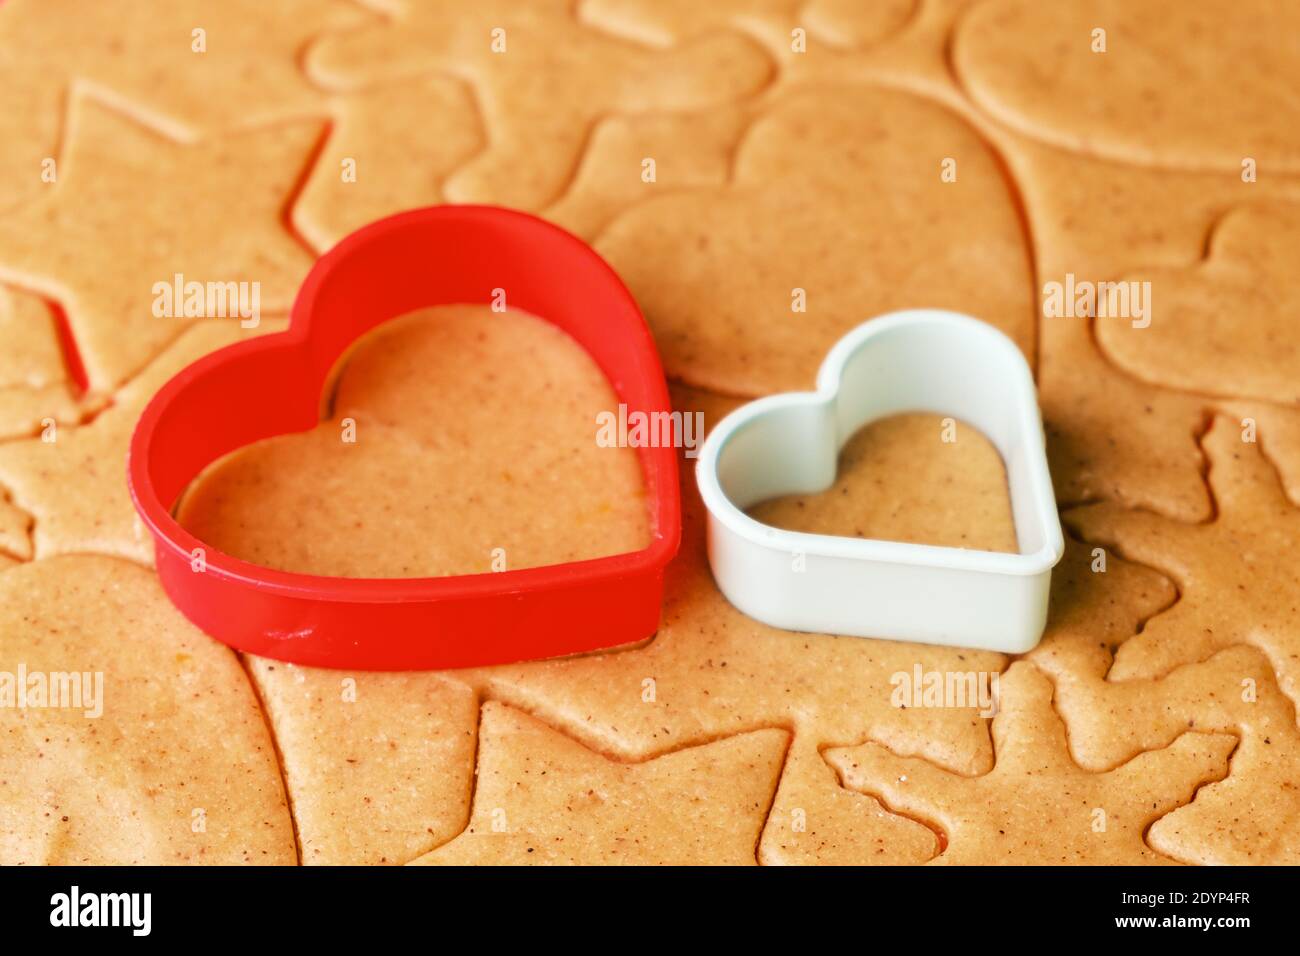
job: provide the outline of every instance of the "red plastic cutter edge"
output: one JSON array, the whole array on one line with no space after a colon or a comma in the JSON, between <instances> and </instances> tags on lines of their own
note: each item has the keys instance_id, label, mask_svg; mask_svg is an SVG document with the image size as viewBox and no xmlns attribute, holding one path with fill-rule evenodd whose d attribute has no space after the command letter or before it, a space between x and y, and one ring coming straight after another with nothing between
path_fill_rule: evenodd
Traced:
<instances>
[{"instance_id":1,"label":"red plastic cutter edge","mask_svg":"<svg viewBox=\"0 0 1300 956\"><path fill-rule=\"evenodd\" d=\"M208 546L179 526L169 510L203 467L229 452L263 438L310 429L319 424L323 389L337 360L357 337L385 320L430 304L490 302L494 289L505 288L508 306L524 309L564 329L591 353L630 412L669 412L668 390L653 338L633 298L616 274L582 239L529 214L491 206L438 206L392 215L352 233L316 262L297 294L288 331L242 341L197 360L163 386L144 410L133 434L127 461L128 482L135 507L155 539L157 568L164 590L183 614L208 634L241 651L306 665L374 670L454 668L550 657L606 648L646 638L658 628L664 568L679 548L681 518L676 453L671 447L639 447L650 512L652 541L641 551L583 561L504 572L420 579L355 579L282 572L242 561Z\"/></svg>"}]
</instances>

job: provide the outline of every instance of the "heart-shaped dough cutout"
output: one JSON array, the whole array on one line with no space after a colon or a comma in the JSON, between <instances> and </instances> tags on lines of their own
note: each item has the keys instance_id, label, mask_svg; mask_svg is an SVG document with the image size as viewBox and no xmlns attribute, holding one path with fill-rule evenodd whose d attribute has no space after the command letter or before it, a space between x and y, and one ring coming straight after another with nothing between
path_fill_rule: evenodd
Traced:
<instances>
[{"instance_id":1,"label":"heart-shaped dough cutout","mask_svg":"<svg viewBox=\"0 0 1300 956\"><path fill-rule=\"evenodd\" d=\"M391 321L356 343L339 375L332 416L310 431L267 439L234 452L203 473L183 498L177 519L197 537L229 555L283 571L353 577L429 577L541 566L636 551L651 542L642 477L634 449L598 446L596 415L617 405L616 396L596 364L580 346L549 323L520 312L495 313L488 306L442 306Z\"/></svg>"}]
</instances>

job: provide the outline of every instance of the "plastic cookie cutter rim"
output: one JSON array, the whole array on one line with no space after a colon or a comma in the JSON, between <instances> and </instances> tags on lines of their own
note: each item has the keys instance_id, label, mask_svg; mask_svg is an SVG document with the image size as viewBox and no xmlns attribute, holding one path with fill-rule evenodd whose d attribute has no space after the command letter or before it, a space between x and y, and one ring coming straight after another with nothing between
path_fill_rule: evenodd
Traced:
<instances>
[{"instance_id":1,"label":"plastic cookie cutter rim","mask_svg":"<svg viewBox=\"0 0 1300 956\"><path fill-rule=\"evenodd\" d=\"M755 619L783 629L913 641L1021 653L1036 645L1045 626L1051 574L1064 549L1032 374L1019 348L1001 330L968 316L943 310L919 309L886 314L856 327L831 348L818 373L816 391L775 395L746 404L725 417L705 440L696 467L697 483L708 514L708 556L716 582L731 604ZM983 432L1000 452L1005 465L1019 552L1007 553L789 531L755 521L744 509L781 494L822 492L835 482L840 448L858 429L872 421L903 412L929 412L954 417Z\"/></svg>"},{"instance_id":2,"label":"plastic cookie cutter rim","mask_svg":"<svg viewBox=\"0 0 1300 956\"><path fill-rule=\"evenodd\" d=\"M617 274L582 240L532 215L496 207L447 205L404 212L375 222L346 237L313 265L294 302L288 331L248 339L207 355L182 370L155 394L138 421L128 452L127 479L136 509L155 540L156 566L163 588L181 612L204 631L241 651L306 665L374 670L426 669L483 665L591 651L645 639L659 626L663 571L679 546L681 518L676 452L671 446L638 446L652 540L639 551L546 566L448 577L375 579L330 577L274 570L224 554L183 529L171 513L176 501L203 469L224 455L258 440L314 428L321 420L321 401L338 361L355 340L382 322L433 304L492 302L503 288L507 303L561 327L595 359L621 403L650 416L670 411L669 395L655 344L637 305Z\"/></svg>"}]
</instances>

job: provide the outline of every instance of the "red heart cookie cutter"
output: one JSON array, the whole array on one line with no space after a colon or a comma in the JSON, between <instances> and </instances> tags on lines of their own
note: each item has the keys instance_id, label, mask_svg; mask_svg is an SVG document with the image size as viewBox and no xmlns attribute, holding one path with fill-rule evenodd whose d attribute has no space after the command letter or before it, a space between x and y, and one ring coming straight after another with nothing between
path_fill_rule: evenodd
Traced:
<instances>
[{"instance_id":1,"label":"red heart cookie cutter","mask_svg":"<svg viewBox=\"0 0 1300 956\"><path fill-rule=\"evenodd\" d=\"M175 605L202 630L240 651L306 665L375 670L454 668L550 657L616 646L650 636L659 624L663 570L679 546L681 520L675 449L645 446L637 448L648 492L653 540L641 551L537 568L421 579L353 579L284 572L248 563L215 550L184 530L170 513L180 495L205 467L227 453L266 437L311 429L320 422L321 396L334 365L356 338L385 321L429 305L491 302L495 289L504 289L508 303L553 323L580 343L600 365L628 412L667 413L671 406L655 343L634 300L614 271L580 239L529 214L486 206L438 206L394 215L352 233L315 264L295 299L288 331L243 341L204 357L180 372L153 397L136 426L127 459L128 482L136 508L155 539L156 565L163 587Z\"/></svg>"}]
</instances>

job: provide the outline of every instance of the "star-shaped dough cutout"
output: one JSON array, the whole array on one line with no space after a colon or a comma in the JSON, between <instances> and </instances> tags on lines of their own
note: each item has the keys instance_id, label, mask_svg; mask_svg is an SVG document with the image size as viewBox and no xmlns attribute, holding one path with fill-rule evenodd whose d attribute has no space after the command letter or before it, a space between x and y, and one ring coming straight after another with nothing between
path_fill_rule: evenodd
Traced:
<instances>
[{"instance_id":1,"label":"star-shaped dough cutout","mask_svg":"<svg viewBox=\"0 0 1300 956\"><path fill-rule=\"evenodd\" d=\"M1170 862L1145 844L1143 836L1151 822L1191 801L1198 786L1227 776L1227 758L1237 741L1233 735L1186 733L1165 749L1144 753L1109 772L1094 774L1081 769L1069 756L1064 726L1052 707L1052 683L1029 663L1015 663L1000 680L1000 709L993 721L995 764L989 774L963 778L917 758L901 757L875 742L825 752L846 787L878 796L889 809L929 822L945 834L946 846L933 863L953 865L974 864L1059 865L1063 864L1144 865Z\"/></svg>"},{"instance_id":2,"label":"star-shaped dough cutout","mask_svg":"<svg viewBox=\"0 0 1300 956\"><path fill-rule=\"evenodd\" d=\"M313 122L236 133L195 144L177 143L84 97L71 105L77 120L57 184L42 198L9 213L0 240L0 277L61 302L67 316L92 389L110 391L141 368L196 319L184 316L183 303L160 300L154 284L174 285L177 274L187 282L246 283L248 305L256 288L262 317L287 310L312 257L284 227L281 214L309 157L321 127Z\"/></svg>"},{"instance_id":3,"label":"star-shaped dough cutout","mask_svg":"<svg viewBox=\"0 0 1300 956\"><path fill-rule=\"evenodd\" d=\"M37 196L50 187L42 178L44 160L58 158L58 142L75 136L76 120L65 127L62 105L74 91L88 92L178 139L195 139L242 126L326 113L327 95L309 82L298 67L299 51L317 33L365 23L368 14L343 0L223 0L218 4L205 0L118 0L88 5L77 0L9 0L0 6L0 209Z\"/></svg>"},{"instance_id":4,"label":"star-shaped dough cutout","mask_svg":"<svg viewBox=\"0 0 1300 956\"><path fill-rule=\"evenodd\" d=\"M473 810L468 828L453 841L415 861L421 864L743 865L755 863L754 850L776 785L788 739L786 731L766 728L627 764L594 752L529 715L494 701L483 705Z\"/></svg>"},{"instance_id":5,"label":"star-shaped dough cutout","mask_svg":"<svg viewBox=\"0 0 1300 956\"><path fill-rule=\"evenodd\" d=\"M1209 462L1208 482L1217 508L1213 520L1203 524L1186 524L1143 511L1128 510L1107 502L1067 511L1063 519L1086 540L1114 546L1125 557L1166 572L1179 586L1180 598L1169 610L1153 618L1140 634L1123 643L1110 674L1116 680L1161 676L1180 664L1198 662L1236 643L1254 644L1270 658L1284 692L1296 699L1300 692L1300 566L1295 557L1295 542L1300 539L1300 511L1289 499L1260 446L1268 437L1255 434L1259 441L1242 441L1250 432L1241 422L1217 415L1201 443Z\"/></svg>"},{"instance_id":6,"label":"star-shaped dough cutout","mask_svg":"<svg viewBox=\"0 0 1300 956\"><path fill-rule=\"evenodd\" d=\"M668 50L651 49L588 27L573 16L569 0L537 0L526 4L503 0L483 0L469 6L453 0L391 0L387 22L325 37L312 46L306 61L309 74L330 88L349 89L438 70L463 78L475 89L488 133L488 148L447 180L445 194L456 202L488 202L538 210L561 193L597 118L610 114L702 109L752 93L766 84L772 67L761 49L737 34L720 34Z\"/></svg>"}]
</instances>

